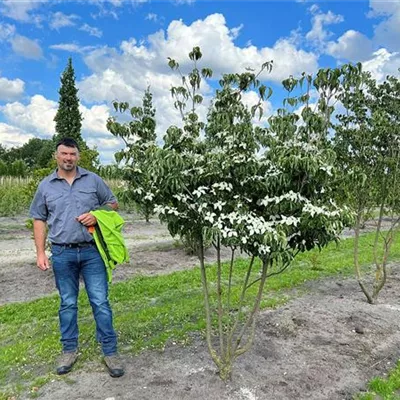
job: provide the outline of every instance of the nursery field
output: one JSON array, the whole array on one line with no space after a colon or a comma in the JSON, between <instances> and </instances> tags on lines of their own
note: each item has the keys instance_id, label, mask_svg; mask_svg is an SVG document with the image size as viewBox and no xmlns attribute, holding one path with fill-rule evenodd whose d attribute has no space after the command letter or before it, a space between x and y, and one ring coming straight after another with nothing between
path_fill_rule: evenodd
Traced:
<instances>
[{"instance_id":1,"label":"nursery field","mask_svg":"<svg viewBox=\"0 0 400 400\"><path fill-rule=\"evenodd\" d=\"M339 247L333 246L314 256L304 255L285 273L271 279L267 286L262 311L258 320L255 342L251 350L238 359L233 372L233 379L227 384L221 381L208 354L203 335L201 292L196 257L188 255L169 235L166 229L155 220L148 224L127 214L125 234L132 262L116 269L110 295L114 308L116 326L120 336L120 351L126 365L126 375L119 379L112 379L107 374L97 347L92 342L93 326L88 304L83 300L81 356L71 373L62 379L53 373L53 364L59 350L57 346L57 299L51 270L45 273L36 268L33 241L24 225L26 216L2 217L0 223L0 344L7 354L2 356L0 368L0 399L25 399L36 398L52 400L71 399L127 400L134 399L188 399L275 400L306 399L325 400L353 399L365 390L369 381L376 376L383 376L395 367L400 355L400 273L399 269L400 245L393 246L389 280L381 294L378 305L368 305L352 275L351 254L351 237L343 240ZM143 310L154 310L151 324L143 334L144 320ZM214 254L209 249L206 262L212 262ZM192 302L199 307L188 307Z\"/></svg>"}]
</instances>

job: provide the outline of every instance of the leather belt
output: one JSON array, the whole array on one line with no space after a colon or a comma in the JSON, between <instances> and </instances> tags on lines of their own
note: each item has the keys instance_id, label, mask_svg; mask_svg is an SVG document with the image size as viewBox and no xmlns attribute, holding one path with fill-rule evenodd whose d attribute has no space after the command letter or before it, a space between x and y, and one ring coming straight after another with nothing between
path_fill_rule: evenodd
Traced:
<instances>
[{"instance_id":1,"label":"leather belt","mask_svg":"<svg viewBox=\"0 0 400 400\"><path fill-rule=\"evenodd\" d=\"M92 242L88 242L70 243L50 243L54 246L60 246L68 248L80 248L87 247L95 245L95 243L93 240Z\"/></svg>"}]
</instances>

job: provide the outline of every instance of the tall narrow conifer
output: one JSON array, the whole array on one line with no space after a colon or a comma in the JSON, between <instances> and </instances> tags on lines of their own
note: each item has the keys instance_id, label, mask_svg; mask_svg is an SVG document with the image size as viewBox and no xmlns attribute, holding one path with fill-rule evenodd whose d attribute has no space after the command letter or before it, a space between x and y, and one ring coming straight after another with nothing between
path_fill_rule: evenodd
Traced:
<instances>
[{"instance_id":1,"label":"tall narrow conifer","mask_svg":"<svg viewBox=\"0 0 400 400\"><path fill-rule=\"evenodd\" d=\"M82 116L79 110L79 105L78 90L75 85L75 74L71 58L69 58L67 65L60 79L61 82L61 86L59 90L59 105L58 110L54 119L56 123L56 134L54 138L57 141L65 137L72 137L81 145L85 147L81 134L82 120Z\"/></svg>"}]
</instances>

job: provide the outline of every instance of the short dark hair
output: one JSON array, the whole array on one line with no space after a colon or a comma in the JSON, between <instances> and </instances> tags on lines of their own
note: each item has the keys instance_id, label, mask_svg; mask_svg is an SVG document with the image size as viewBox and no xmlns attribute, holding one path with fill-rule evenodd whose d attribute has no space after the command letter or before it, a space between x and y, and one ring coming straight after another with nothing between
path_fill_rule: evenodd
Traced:
<instances>
[{"instance_id":1,"label":"short dark hair","mask_svg":"<svg viewBox=\"0 0 400 400\"><path fill-rule=\"evenodd\" d=\"M75 139L67 137L66 137L59 140L56 145L56 151L60 145L63 145L67 147L73 147L78 149L79 152L79 146Z\"/></svg>"}]
</instances>

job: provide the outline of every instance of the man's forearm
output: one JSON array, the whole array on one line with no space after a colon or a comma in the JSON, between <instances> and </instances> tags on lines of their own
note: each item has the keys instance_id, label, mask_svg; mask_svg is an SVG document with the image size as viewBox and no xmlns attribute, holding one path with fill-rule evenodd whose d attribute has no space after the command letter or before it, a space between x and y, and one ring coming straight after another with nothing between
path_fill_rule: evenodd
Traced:
<instances>
[{"instance_id":1,"label":"man's forearm","mask_svg":"<svg viewBox=\"0 0 400 400\"><path fill-rule=\"evenodd\" d=\"M45 247L47 234L46 231L46 222L45 222L41 220L34 220L33 224L35 247L36 245L37 254L41 254L45 253Z\"/></svg>"},{"instance_id":2,"label":"man's forearm","mask_svg":"<svg viewBox=\"0 0 400 400\"><path fill-rule=\"evenodd\" d=\"M113 202L115 203L107 203L108 207L109 206L115 211L117 210L119 206L118 202Z\"/></svg>"}]
</instances>

